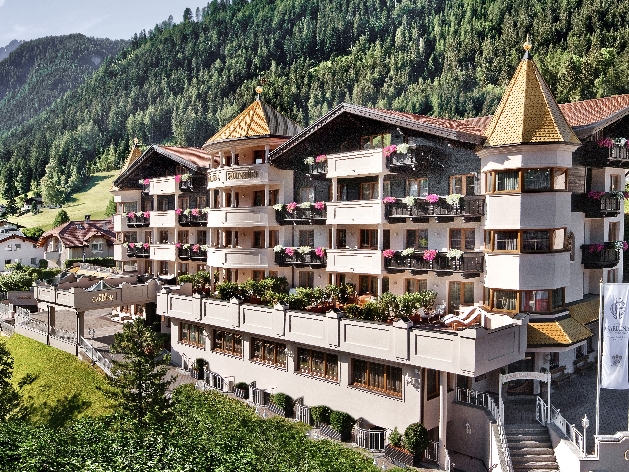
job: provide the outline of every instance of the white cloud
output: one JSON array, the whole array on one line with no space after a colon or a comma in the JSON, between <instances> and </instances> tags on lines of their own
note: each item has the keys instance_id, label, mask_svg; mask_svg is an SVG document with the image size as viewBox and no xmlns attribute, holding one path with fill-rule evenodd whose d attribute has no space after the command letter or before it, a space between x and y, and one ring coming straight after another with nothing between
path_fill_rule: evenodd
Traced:
<instances>
[{"instance_id":1,"label":"white cloud","mask_svg":"<svg viewBox=\"0 0 629 472\"><path fill-rule=\"evenodd\" d=\"M4 5L5 1L6 0L0 0L0 7L2 7Z\"/></svg>"}]
</instances>

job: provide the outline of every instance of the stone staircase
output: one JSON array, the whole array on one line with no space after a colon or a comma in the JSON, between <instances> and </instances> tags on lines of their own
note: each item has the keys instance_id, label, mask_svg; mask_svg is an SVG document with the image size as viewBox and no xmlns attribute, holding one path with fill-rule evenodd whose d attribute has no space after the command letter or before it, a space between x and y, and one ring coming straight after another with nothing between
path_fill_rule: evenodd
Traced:
<instances>
[{"instance_id":1,"label":"stone staircase","mask_svg":"<svg viewBox=\"0 0 629 472\"><path fill-rule=\"evenodd\" d=\"M512 461L514 472L546 472L560 470L556 460L547 428L539 424L509 424L505 426L505 432Z\"/></svg>"}]
</instances>

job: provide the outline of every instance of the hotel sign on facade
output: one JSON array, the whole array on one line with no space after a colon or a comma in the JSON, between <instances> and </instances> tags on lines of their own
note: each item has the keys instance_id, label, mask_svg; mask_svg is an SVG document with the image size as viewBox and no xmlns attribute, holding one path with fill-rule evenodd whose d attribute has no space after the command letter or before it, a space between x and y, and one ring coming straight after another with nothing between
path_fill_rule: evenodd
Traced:
<instances>
[{"instance_id":1,"label":"hotel sign on facade","mask_svg":"<svg viewBox=\"0 0 629 472\"><path fill-rule=\"evenodd\" d=\"M269 169L267 164L260 164L262 165L221 168L209 170L207 175L208 183L208 188L225 186L236 185L242 182L243 185L249 185L253 183L267 183L269 179Z\"/></svg>"}]
</instances>

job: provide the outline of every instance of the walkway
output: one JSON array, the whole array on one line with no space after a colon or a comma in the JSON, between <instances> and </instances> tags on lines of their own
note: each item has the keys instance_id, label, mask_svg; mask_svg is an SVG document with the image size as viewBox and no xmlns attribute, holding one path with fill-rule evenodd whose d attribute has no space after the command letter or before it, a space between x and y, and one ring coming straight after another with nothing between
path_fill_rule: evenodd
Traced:
<instances>
[{"instance_id":1,"label":"walkway","mask_svg":"<svg viewBox=\"0 0 629 472\"><path fill-rule=\"evenodd\" d=\"M574 424L582 432L581 421L585 413L590 421L590 426L587 431L587 453L593 453L596 416L596 367L588 370L584 375L572 374L570 381L563 382L560 386L552 386L551 395L551 404L558 409L568 422ZM619 431L626 431L628 426L629 390L610 390L602 389L600 400L600 434L613 434ZM535 407L535 397L511 396L505 400L505 415L507 423L525 423L534 421ZM546 401L546 386L543 384L541 397Z\"/></svg>"}]
</instances>

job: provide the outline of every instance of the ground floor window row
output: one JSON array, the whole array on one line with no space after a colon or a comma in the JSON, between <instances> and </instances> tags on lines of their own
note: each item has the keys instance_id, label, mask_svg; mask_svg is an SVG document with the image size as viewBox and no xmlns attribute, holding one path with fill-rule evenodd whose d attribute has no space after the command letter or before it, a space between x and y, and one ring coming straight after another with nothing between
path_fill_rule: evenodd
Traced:
<instances>
[{"instance_id":1,"label":"ground floor window row","mask_svg":"<svg viewBox=\"0 0 629 472\"><path fill-rule=\"evenodd\" d=\"M402 367L394 366L357 358L351 358L349 384L358 387L397 397L402 397L403 387L403 378ZM339 382L339 358L337 354L303 347L297 347L296 352L297 356L294 368L295 372ZM287 368L287 358L290 354L285 343L254 337L250 338L249 360L283 368ZM223 353L244 358L243 339L241 334L219 329L213 329L211 351ZM181 322L179 338L180 342L200 347L205 347L204 330L202 326Z\"/></svg>"}]
</instances>

